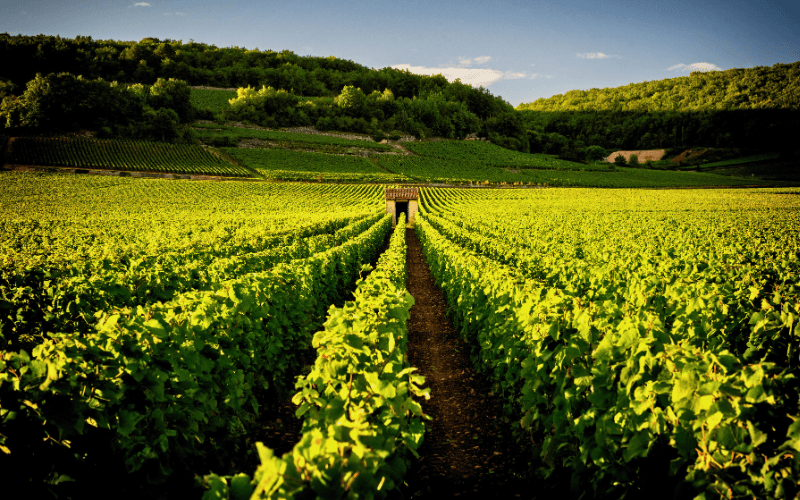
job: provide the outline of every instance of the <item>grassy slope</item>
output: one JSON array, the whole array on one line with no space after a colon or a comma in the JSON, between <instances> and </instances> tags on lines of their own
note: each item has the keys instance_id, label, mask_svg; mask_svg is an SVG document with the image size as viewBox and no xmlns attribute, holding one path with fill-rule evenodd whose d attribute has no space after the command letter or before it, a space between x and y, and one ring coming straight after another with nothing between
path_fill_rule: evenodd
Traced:
<instances>
[{"instance_id":1,"label":"grassy slope","mask_svg":"<svg viewBox=\"0 0 800 500\"><path fill-rule=\"evenodd\" d=\"M120 140L102 140L80 137L18 137L5 155L5 161L10 164L91 169L109 169L113 170L224 176L249 177L253 174L246 168L233 164L214 152L198 145L174 144L146 141Z\"/></svg>"},{"instance_id":2,"label":"grassy slope","mask_svg":"<svg viewBox=\"0 0 800 500\"><path fill-rule=\"evenodd\" d=\"M766 175L766 182L750 171L727 170L711 173L679 172L624 168L610 171L608 164L589 165L561 160L551 155L519 153L482 141L430 141L402 144L415 156L373 155L372 162L345 160L341 157L322 154L327 153L350 155L363 152L386 152L393 148L368 141L361 141L326 136L213 125L195 124L199 139L212 144L224 140L233 145L249 138L267 141L280 148L305 151L292 154L274 149L270 152L225 148L226 152L243 164L255 169L267 178L289 180L382 181L409 179L422 182L517 184L536 184L597 187L658 187L727 186L781 184L780 176ZM192 100L207 109L221 110L236 93L232 91L192 89Z\"/></svg>"},{"instance_id":3,"label":"grassy slope","mask_svg":"<svg viewBox=\"0 0 800 500\"><path fill-rule=\"evenodd\" d=\"M202 110L209 110L216 113L224 110L229 107L229 100L237 97L237 91L204 89L192 89L190 96L190 100L193 106Z\"/></svg>"},{"instance_id":4,"label":"grassy slope","mask_svg":"<svg viewBox=\"0 0 800 500\"><path fill-rule=\"evenodd\" d=\"M393 151L392 147L373 142L318 135L215 125L195 124L196 132L203 142L227 141L233 145L250 138L269 142L271 149L224 148L225 152L242 165L254 169L267 179L286 180L310 180L356 182L395 182L410 181L444 183L480 183L596 187L679 187L769 185L788 185L800 182L795 163L782 163L766 158L749 158L756 163L737 164L733 162L704 165L702 169L718 167L710 172L682 172L624 168L612 172L607 164L588 165L560 160L550 155L518 153L486 142L445 140L403 143L413 155L372 154ZM193 89L192 98L195 105L208 109L221 109L236 92L230 91ZM157 171L162 163L165 171L177 170L155 151L146 163L156 166L143 169ZM179 171L206 170L182 165ZM371 153L371 158L365 158L363 153ZM790 179L788 183L777 179Z\"/></svg>"},{"instance_id":5,"label":"grassy slope","mask_svg":"<svg viewBox=\"0 0 800 500\"><path fill-rule=\"evenodd\" d=\"M212 124L194 124L196 135L203 141L213 141L226 138L234 142L238 142L245 139L257 139L266 141L292 143L299 148L305 147L325 150L329 146L337 149L346 148L352 148L360 150L389 151L394 149L387 145L376 143L370 140L355 140L323 135L309 134L250 128L237 127Z\"/></svg>"},{"instance_id":6,"label":"grassy slope","mask_svg":"<svg viewBox=\"0 0 800 500\"><path fill-rule=\"evenodd\" d=\"M277 149L224 148L223 150L237 161L257 171L267 179L284 180L358 181L389 182L409 180L404 176L394 174L384 171L366 157L336 155Z\"/></svg>"}]
</instances>

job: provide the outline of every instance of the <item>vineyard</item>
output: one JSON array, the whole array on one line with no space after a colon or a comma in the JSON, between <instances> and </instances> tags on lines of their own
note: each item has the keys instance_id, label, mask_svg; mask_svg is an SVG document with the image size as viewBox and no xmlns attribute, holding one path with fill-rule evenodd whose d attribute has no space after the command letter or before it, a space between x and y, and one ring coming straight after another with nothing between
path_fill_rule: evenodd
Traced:
<instances>
[{"instance_id":1,"label":"vineyard","mask_svg":"<svg viewBox=\"0 0 800 500\"><path fill-rule=\"evenodd\" d=\"M267 179L284 180L300 180L345 181L391 182L409 180L401 174L394 174L381 169L368 158L360 156L353 156L335 155L276 149L222 148L226 153L239 162L255 170Z\"/></svg>"},{"instance_id":2,"label":"vineyard","mask_svg":"<svg viewBox=\"0 0 800 500\"><path fill-rule=\"evenodd\" d=\"M238 144L242 139L255 139L277 143L281 147L292 149L308 149L313 148L322 152L337 153L344 153L350 150L363 151L388 152L393 150L391 146L366 140L346 139L340 137L316 134L306 134L284 131L201 123L197 123L193 125L199 138L205 142L212 144L219 142L232 143Z\"/></svg>"},{"instance_id":3,"label":"vineyard","mask_svg":"<svg viewBox=\"0 0 800 500\"><path fill-rule=\"evenodd\" d=\"M175 181L5 174L0 205L0 323L2 358L0 362L0 458L4 473L41 486L30 494L35 497L60 484L64 475L74 479L57 491L80 493L98 470L121 470L157 485L174 474L191 476L190 463L222 446L244 447L248 430L277 395L291 389L320 330L351 344L355 334L341 328L330 304L351 311L343 301L369 263L375 259L391 229L391 216L383 213L382 188L365 186L188 183ZM375 340L380 373L355 352L363 376L388 398L386 384L396 384L397 403L418 414L407 400L410 394L425 395L416 385L422 381L403 366L402 325L413 300L404 291L404 242L396 237L374 273L355 290L356 304L377 325L388 325L397 330L386 330L359 323L364 346ZM421 439L421 423L397 413L398 422L409 427L396 435L397 458ZM387 455L378 451L371 464L387 472L397 464L380 465ZM374 317L376 292L389 310ZM313 408L317 395L306 403L311 415L321 418ZM365 398L371 392L359 384Z\"/></svg>"},{"instance_id":4,"label":"vineyard","mask_svg":"<svg viewBox=\"0 0 800 500\"><path fill-rule=\"evenodd\" d=\"M231 163L205 148L193 145L179 145L141 141L113 140L103 140L80 138L18 137L11 144L6 155L6 164L53 166L81 169L111 169L115 170L222 176L250 177L253 173L245 168Z\"/></svg>"},{"instance_id":5,"label":"vineyard","mask_svg":"<svg viewBox=\"0 0 800 500\"><path fill-rule=\"evenodd\" d=\"M235 98L238 93L234 90L210 89L204 89L192 88L190 95L190 99L193 106L201 110L209 110L213 112L218 112L230 108L229 100Z\"/></svg>"},{"instance_id":6,"label":"vineyard","mask_svg":"<svg viewBox=\"0 0 800 500\"><path fill-rule=\"evenodd\" d=\"M433 142L407 143L406 148L420 155L456 163L465 163L475 165L484 165L488 167L519 169L561 170L571 171L578 170L607 170L607 166L586 165L559 159L553 155L522 153L510 150L482 141L437 141Z\"/></svg>"},{"instance_id":7,"label":"vineyard","mask_svg":"<svg viewBox=\"0 0 800 500\"><path fill-rule=\"evenodd\" d=\"M664 171L629 168L618 168L614 171L604 170L566 170L559 168L551 170L503 168L478 161L470 161L465 158L452 160L441 153L438 157L422 156L375 156L375 162L387 171L406 176L417 181L436 183L467 184L473 183L562 186L605 187L610 188L720 186L740 186L766 184L758 179L716 175L707 173ZM428 151L445 148L441 145L446 142L434 142Z\"/></svg>"},{"instance_id":8,"label":"vineyard","mask_svg":"<svg viewBox=\"0 0 800 500\"><path fill-rule=\"evenodd\" d=\"M395 229L385 207L384 186L361 184L214 182L3 172L0 186L0 470L6 479L25 483L29 497L85 498L92 491L123 490L123 496L217 498L388 498L417 494L404 488L409 470L425 459L422 446L429 421L428 400L454 404L459 396L426 389L424 376L437 366L411 366L406 355L415 304L428 298L406 291L406 223L401 213ZM643 498L795 498L800 492L800 352L797 347L800 198L787 188L722 190L461 189L421 188L419 213L409 234L445 297L438 306L447 313L467 358L499 403L494 418L513 440L519 475L536 498ZM279 405L288 400L303 426L286 449L275 451L256 437ZM231 149L290 158L327 155L281 150ZM470 430L467 441L447 441L454 446L473 446L485 431ZM504 455L489 452L493 460L512 460Z\"/></svg>"},{"instance_id":9,"label":"vineyard","mask_svg":"<svg viewBox=\"0 0 800 500\"><path fill-rule=\"evenodd\" d=\"M695 192L573 191L569 197L558 191L466 191L435 189L424 191L423 210L416 227L433 275L447 296L454 323L473 347L473 359L504 400L506 416L531 451L541 478L566 477L574 494L617 498L672 493L684 498L796 498L800 473L800 355L795 327L799 313L797 232L800 203L792 191Z\"/></svg>"}]
</instances>

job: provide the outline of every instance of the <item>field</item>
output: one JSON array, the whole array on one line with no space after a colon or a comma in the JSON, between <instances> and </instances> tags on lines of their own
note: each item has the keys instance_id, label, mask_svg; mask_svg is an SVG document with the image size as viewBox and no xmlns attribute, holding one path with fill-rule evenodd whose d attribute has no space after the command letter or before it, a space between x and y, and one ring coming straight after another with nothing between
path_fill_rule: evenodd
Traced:
<instances>
[{"instance_id":1,"label":"field","mask_svg":"<svg viewBox=\"0 0 800 500\"><path fill-rule=\"evenodd\" d=\"M398 489L425 432L419 398L445 397L422 389L423 379L411 373L404 357L406 323L413 300L405 291L405 228L384 215L383 186L213 182L3 173L0 201L0 413L0 466L27 480L70 496L94 482L140 481L145 495L148 482L200 474L207 489L224 498L237 488L292 497L302 491L335 497L347 483L361 493ZM695 190L539 190L423 188L415 229L435 281L443 290L454 326L471 350L475 367L502 402L502 416L522 453L532 457L529 472L545 491L557 492L562 481L608 496L683 488L710 497L732 495L774 499L797 488L800 425L797 342L800 198L788 189ZM293 452L281 456L247 438L249 430L275 404L277 395L290 389L306 424ZM258 450L257 463L222 476L226 466L208 457L241 447ZM332 467L337 471L328 487L313 480ZM363 264L377 261L377 270L357 283ZM273 478L264 484L233 472ZM392 243L377 257L389 234ZM58 482L67 473L76 481Z\"/></svg>"},{"instance_id":2,"label":"field","mask_svg":"<svg viewBox=\"0 0 800 500\"><path fill-rule=\"evenodd\" d=\"M418 156L391 156L387 155L378 157L374 160L384 169L423 182L460 184L471 183L508 184L558 186L606 187L615 188L662 187L738 186L768 184L760 179L717 175L706 173L663 171L622 167L617 167L615 171L590 169L573 171L561 169L546 170L501 168L477 161L471 161L467 159L453 160L444 155L438 157ZM434 147L429 148L434 150L440 143L436 142Z\"/></svg>"},{"instance_id":3,"label":"field","mask_svg":"<svg viewBox=\"0 0 800 500\"><path fill-rule=\"evenodd\" d=\"M205 148L193 145L179 145L142 141L114 140L104 140L70 137L18 137L9 145L6 157L7 164L55 166L82 169L104 169L130 171L244 177L252 177L252 172L245 168L233 164Z\"/></svg>"},{"instance_id":4,"label":"field","mask_svg":"<svg viewBox=\"0 0 800 500\"><path fill-rule=\"evenodd\" d=\"M193 106L202 110L209 110L213 112L218 112L230 108L229 100L237 97L237 92L233 90L207 89L192 89L190 95L190 99Z\"/></svg>"},{"instance_id":5,"label":"field","mask_svg":"<svg viewBox=\"0 0 800 500\"><path fill-rule=\"evenodd\" d=\"M30 495L84 496L89 488L123 487L129 496L202 497L192 478L216 498L365 497L403 493L407 470L417 464L427 426L429 398L447 408L457 404L461 395L428 390L405 356L413 305L430 299L406 291L406 229L402 219L394 231L384 207L384 185L189 181L3 172L0 182L0 468L30 485ZM779 498L795 495L800 467L800 354L797 345L800 197L787 188L721 190L464 189L422 188L414 230L433 279L446 298L440 303L478 377L500 403L496 420L514 440L513 451L526 469L515 472L543 499L576 488L602 498L683 492L683 496ZM254 439L288 393L304 422L289 451L279 453ZM284 155L267 163L324 155L294 151L236 149L230 152ZM495 446L493 433L450 444ZM368 158L330 156L359 165L373 165ZM447 368L419 366L425 377Z\"/></svg>"},{"instance_id":6,"label":"field","mask_svg":"<svg viewBox=\"0 0 800 500\"><path fill-rule=\"evenodd\" d=\"M597 170L604 171L608 170L608 166L602 164L598 166L584 164L562 160L553 155L537 154L530 154L513 151L482 141L436 141L432 142L407 143L405 147L411 151L425 157L440 159L451 162L499 168L521 169L556 170L574 171L579 170Z\"/></svg>"},{"instance_id":7,"label":"field","mask_svg":"<svg viewBox=\"0 0 800 500\"><path fill-rule=\"evenodd\" d=\"M709 163L705 163L699 166L695 166L694 168L707 169L715 169L725 167L735 166L752 163L757 163L771 160L775 160L779 158L779 153L773 152L769 153L765 153L720 161Z\"/></svg>"},{"instance_id":8,"label":"field","mask_svg":"<svg viewBox=\"0 0 800 500\"><path fill-rule=\"evenodd\" d=\"M360 156L345 156L276 149L222 148L226 153L239 162L255 170L267 179L282 180L311 180L339 182L344 181L357 182L361 181L376 182L391 182L409 180L405 176L388 172L380 168L368 158Z\"/></svg>"},{"instance_id":9,"label":"field","mask_svg":"<svg viewBox=\"0 0 800 500\"><path fill-rule=\"evenodd\" d=\"M342 332L324 322L355 291L355 307L374 312L376 293L394 308L412 305L404 290L405 239L396 237L368 281L355 285L364 266L375 261L392 228L379 187L201 182L3 173L0 203L0 394L0 451L4 472L31 480L33 498L55 487L61 494L84 496L88 484L111 486L124 470L129 484L159 483L175 474L191 478L191 464L229 447L248 447L247 434L260 414L268 413L278 394L290 390L317 343L313 332L325 331L329 342ZM423 395L420 378L403 374L402 320L378 315L362 326L365 342L377 327L387 337L371 363L362 358L349 372L381 380L381 395L390 383L398 389L394 404L408 406L411 395ZM386 436L388 454L397 447L390 438L400 432L421 436L418 412L411 407L394 413L398 426L375 431ZM351 393L348 401L362 409L372 396L369 387ZM358 425L367 437L375 428L371 418ZM328 426L322 422L307 425L309 436ZM340 382L327 371L321 377L333 386ZM345 328L343 341L351 343L354 332ZM68 473L73 480L60 486L59 478ZM378 451L374 462L380 464L385 455ZM376 416L387 409L374 407Z\"/></svg>"},{"instance_id":10,"label":"field","mask_svg":"<svg viewBox=\"0 0 800 500\"><path fill-rule=\"evenodd\" d=\"M505 415L537 458L541 477L568 477L575 488L617 498L635 491L640 495L662 495L676 488L707 498L775 498L798 492L800 437L800 386L796 383L800 363L795 326L800 311L798 294L800 199L792 191L588 191L471 191L432 189L424 191L424 213L416 225L433 275L446 294L456 329L478 352L473 357L505 402Z\"/></svg>"},{"instance_id":11,"label":"field","mask_svg":"<svg viewBox=\"0 0 800 500\"><path fill-rule=\"evenodd\" d=\"M382 152L388 152L393 150L390 146L365 140L355 140L332 136L313 134L304 134L292 132L201 123L194 124L198 137L204 142L213 143L218 142L237 143L244 139L256 139L275 143L279 146L292 149L312 148L320 152L333 153L343 153L363 150Z\"/></svg>"},{"instance_id":12,"label":"field","mask_svg":"<svg viewBox=\"0 0 800 500\"><path fill-rule=\"evenodd\" d=\"M614 171L606 164L595 165L564 161L551 155L519 153L482 141L443 140L401 143L399 147L367 141L331 136L202 123L194 123L193 128L206 147L133 141L78 138L19 137L11 140L5 160L8 164L56 166L78 169L94 169L222 176L261 177L268 180L352 182L397 182L467 184L649 188L671 187L770 186L792 185L796 180L794 163L780 164L767 158L768 165L760 163L719 165L713 170L703 167L701 172L669 171L639 168L617 167Z\"/></svg>"}]
</instances>

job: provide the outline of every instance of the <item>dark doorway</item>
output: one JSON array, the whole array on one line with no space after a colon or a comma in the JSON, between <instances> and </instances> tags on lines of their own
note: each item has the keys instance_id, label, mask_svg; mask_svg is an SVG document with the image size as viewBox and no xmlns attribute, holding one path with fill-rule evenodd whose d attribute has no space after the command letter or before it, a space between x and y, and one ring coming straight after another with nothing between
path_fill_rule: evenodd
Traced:
<instances>
[{"instance_id":1,"label":"dark doorway","mask_svg":"<svg viewBox=\"0 0 800 500\"><path fill-rule=\"evenodd\" d=\"M404 213L406 216L406 222L408 222L408 202L406 201L397 201L395 205L396 211L396 215L395 224L399 218L401 213Z\"/></svg>"}]
</instances>

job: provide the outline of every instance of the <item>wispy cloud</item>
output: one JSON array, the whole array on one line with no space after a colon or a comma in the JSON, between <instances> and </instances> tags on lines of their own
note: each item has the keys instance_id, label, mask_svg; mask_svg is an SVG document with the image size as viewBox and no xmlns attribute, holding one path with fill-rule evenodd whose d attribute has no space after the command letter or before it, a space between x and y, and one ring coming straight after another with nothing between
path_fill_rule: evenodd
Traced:
<instances>
[{"instance_id":1,"label":"wispy cloud","mask_svg":"<svg viewBox=\"0 0 800 500\"><path fill-rule=\"evenodd\" d=\"M536 73L534 73L529 76L529 79L536 79L539 75Z\"/></svg>"},{"instance_id":2,"label":"wispy cloud","mask_svg":"<svg viewBox=\"0 0 800 500\"><path fill-rule=\"evenodd\" d=\"M490 60L492 56L478 56L473 59L469 59L459 56L458 59L458 65L462 67L467 67L471 66L475 64L479 65L484 64Z\"/></svg>"},{"instance_id":3,"label":"wispy cloud","mask_svg":"<svg viewBox=\"0 0 800 500\"><path fill-rule=\"evenodd\" d=\"M134 4L134 7L150 7L151 5L150 3L144 2L138 2Z\"/></svg>"},{"instance_id":4,"label":"wispy cloud","mask_svg":"<svg viewBox=\"0 0 800 500\"><path fill-rule=\"evenodd\" d=\"M518 79L527 77L527 73L511 72L512 71L503 72L496 70L480 68L450 67L442 67L436 68L420 66L412 66L408 64L399 64L390 66L395 69L406 70L414 74L429 75L441 74L450 82L460 79L462 83L474 85L474 87L483 86L485 87L500 80L509 79Z\"/></svg>"},{"instance_id":5,"label":"wispy cloud","mask_svg":"<svg viewBox=\"0 0 800 500\"><path fill-rule=\"evenodd\" d=\"M605 54L601 52L589 52L587 53L579 53L576 55L580 58L591 59L598 59L617 58L621 57L617 55L611 55Z\"/></svg>"},{"instance_id":6,"label":"wispy cloud","mask_svg":"<svg viewBox=\"0 0 800 500\"><path fill-rule=\"evenodd\" d=\"M681 63L668 68L668 71L678 70L682 72L693 72L698 71L702 72L713 71L720 71L723 69L711 63L703 62L686 65Z\"/></svg>"}]
</instances>

